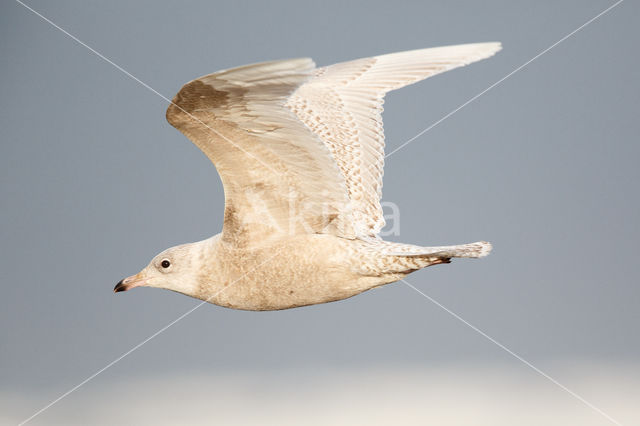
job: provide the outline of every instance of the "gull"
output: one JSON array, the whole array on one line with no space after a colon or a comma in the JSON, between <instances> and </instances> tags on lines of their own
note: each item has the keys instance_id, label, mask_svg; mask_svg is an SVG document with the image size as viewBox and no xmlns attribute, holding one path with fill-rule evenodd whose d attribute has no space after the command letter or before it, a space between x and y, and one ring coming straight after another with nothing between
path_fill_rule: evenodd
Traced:
<instances>
[{"instance_id":1,"label":"gull","mask_svg":"<svg viewBox=\"0 0 640 426\"><path fill-rule=\"evenodd\" d=\"M429 77L491 56L501 49L500 43L492 42L430 48L369 57L319 68L308 58L264 62L221 71L198 78L184 85L172 101L166 112L167 121L191 140L214 163L223 184L225 197L224 219L221 233L202 241L169 248L156 256L141 272L120 281L113 290L119 292L142 286L167 289L228 308L259 311L285 309L340 300L404 278L412 272L433 265L447 263L453 258L476 258L488 255L492 246L486 242L434 247L428 247L384 241L379 234L385 223L380 202L384 159L384 136L382 122L382 105L386 93Z\"/></svg>"}]
</instances>

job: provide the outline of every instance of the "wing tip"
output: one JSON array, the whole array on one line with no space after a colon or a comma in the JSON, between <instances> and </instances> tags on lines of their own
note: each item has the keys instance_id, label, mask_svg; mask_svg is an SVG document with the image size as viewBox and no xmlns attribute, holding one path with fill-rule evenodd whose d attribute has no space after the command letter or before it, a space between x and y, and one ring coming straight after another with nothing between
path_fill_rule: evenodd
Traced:
<instances>
[{"instance_id":1,"label":"wing tip","mask_svg":"<svg viewBox=\"0 0 640 426\"><path fill-rule=\"evenodd\" d=\"M469 49L470 50L469 54L471 57L472 62L488 58L493 56L497 53L502 50L502 43L498 41L493 41L491 42L484 42L463 44L451 46L446 46L453 48Z\"/></svg>"},{"instance_id":2,"label":"wing tip","mask_svg":"<svg viewBox=\"0 0 640 426\"><path fill-rule=\"evenodd\" d=\"M502 50L502 43L498 41L491 41L493 42L490 42L478 43L485 48L487 53L491 56L497 53Z\"/></svg>"},{"instance_id":3,"label":"wing tip","mask_svg":"<svg viewBox=\"0 0 640 426\"><path fill-rule=\"evenodd\" d=\"M502 43L497 41L483 42L467 43L432 47L385 54L373 57L380 60L384 59L389 60L409 62L432 61L449 61L450 63L447 69L429 75L424 78L465 65L488 58L494 55L502 49Z\"/></svg>"}]
</instances>

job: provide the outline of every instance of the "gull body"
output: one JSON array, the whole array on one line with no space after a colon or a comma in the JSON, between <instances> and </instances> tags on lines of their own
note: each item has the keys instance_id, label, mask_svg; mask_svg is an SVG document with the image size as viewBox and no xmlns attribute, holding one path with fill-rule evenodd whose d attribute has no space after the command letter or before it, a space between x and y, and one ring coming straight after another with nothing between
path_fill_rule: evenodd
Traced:
<instances>
[{"instance_id":1,"label":"gull body","mask_svg":"<svg viewBox=\"0 0 640 426\"><path fill-rule=\"evenodd\" d=\"M482 257L489 253L491 244L484 242L450 246L426 247L384 241L377 236L384 223L380 202L384 156L384 139L381 116L384 93L448 70L491 56L500 49L499 43L480 43L409 51L367 58L316 69L311 59L297 59L254 64L204 76L185 84L167 110L167 120L196 144L216 166L225 189L225 212L222 232L206 240L170 248L159 254L139 273L119 282L114 290L118 292L141 286L167 289L229 308L251 310L276 310L341 300L379 286L400 280L410 273L431 265L447 263L454 257Z\"/></svg>"}]
</instances>

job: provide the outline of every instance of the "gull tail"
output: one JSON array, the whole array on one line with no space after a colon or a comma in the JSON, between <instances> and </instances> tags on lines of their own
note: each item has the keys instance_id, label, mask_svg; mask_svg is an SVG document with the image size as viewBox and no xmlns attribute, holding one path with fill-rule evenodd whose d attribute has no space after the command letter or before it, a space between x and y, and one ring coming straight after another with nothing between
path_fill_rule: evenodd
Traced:
<instances>
[{"instance_id":1,"label":"gull tail","mask_svg":"<svg viewBox=\"0 0 640 426\"><path fill-rule=\"evenodd\" d=\"M456 257L461 258L478 258L487 256L491 252L492 248L491 243L483 241L459 245L428 247L424 247L408 244L389 242L381 240L375 240L370 243L379 251L386 255L397 256L422 256L445 257L452 258Z\"/></svg>"},{"instance_id":2,"label":"gull tail","mask_svg":"<svg viewBox=\"0 0 640 426\"><path fill-rule=\"evenodd\" d=\"M492 246L489 242L482 241L459 245L436 247L427 247L421 248L425 251L417 256L433 256L435 255L440 257L455 258L479 258L487 256L492 251Z\"/></svg>"},{"instance_id":3,"label":"gull tail","mask_svg":"<svg viewBox=\"0 0 640 426\"><path fill-rule=\"evenodd\" d=\"M487 256L492 251L492 245L488 242L483 241L459 245L428 247L424 247L407 244L389 242L380 240L370 241L373 248L381 254L392 258L392 261L387 272L400 272L398 273L410 272L436 264L449 263L452 258L478 258Z\"/></svg>"}]
</instances>

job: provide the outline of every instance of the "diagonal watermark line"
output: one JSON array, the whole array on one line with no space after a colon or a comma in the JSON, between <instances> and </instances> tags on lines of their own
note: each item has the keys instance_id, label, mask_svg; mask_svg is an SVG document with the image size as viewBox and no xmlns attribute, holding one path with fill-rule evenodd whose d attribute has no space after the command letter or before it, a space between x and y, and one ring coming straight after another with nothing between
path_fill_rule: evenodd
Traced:
<instances>
[{"instance_id":1,"label":"diagonal watermark line","mask_svg":"<svg viewBox=\"0 0 640 426\"><path fill-rule=\"evenodd\" d=\"M601 12L547 48L500 79L447 114L393 150L388 154L384 155L386 159L398 151L402 149L427 132L449 118L456 113L483 95L527 66L531 63L557 46L617 6L625 0L619 0Z\"/></svg>"},{"instance_id":2,"label":"diagonal watermark line","mask_svg":"<svg viewBox=\"0 0 640 426\"><path fill-rule=\"evenodd\" d=\"M127 351L73 387L27 418L18 424L18 426L24 425L78 389L123 359L186 317L205 304L209 302L216 296L232 287L243 278L249 274L255 271L272 260L281 253L278 251L261 263L245 273L228 285L184 313Z\"/></svg>"},{"instance_id":3,"label":"diagonal watermark line","mask_svg":"<svg viewBox=\"0 0 640 426\"><path fill-rule=\"evenodd\" d=\"M525 364L536 372L544 377L583 403L590 408L603 416L616 425L622 426L622 424L594 405L547 374L505 346L495 339L490 336L449 309L402 278L401 281L409 287L417 292L475 331L517 359Z\"/></svg>"},{"instance_id":4,"label":"diagonal watermark line","mask_svg":"<svg viewBox=\"0 0 640 426\"><path fill-rule=\"evenodd\" d=\"M36 412L26 419L21 422L18 426L22 426L67 396L72 393L85 384L90 381L103 372L157 336L194 311L207 302L203 301L165 326L112 361L82 381Z\"/></svg>"},{"instance_id":5,"label":"diagonal watermark line","mask_svg":"<svg viewBox=\"0 0 640 426\"><path fill-rule=\"evenodd\" d=\"M216 130L208 125L198 118L191 114L152 87L135 76L116 63L70 33L20 0L14 0L19 4L33 13L69 37L76 42L132 79L150 91L157 95L189 116L193 120L204 126L212 132L243 152L248 156L256 160L272 172L279 174L275 169L250 153Z\"/></svg>"}]
</instances>

